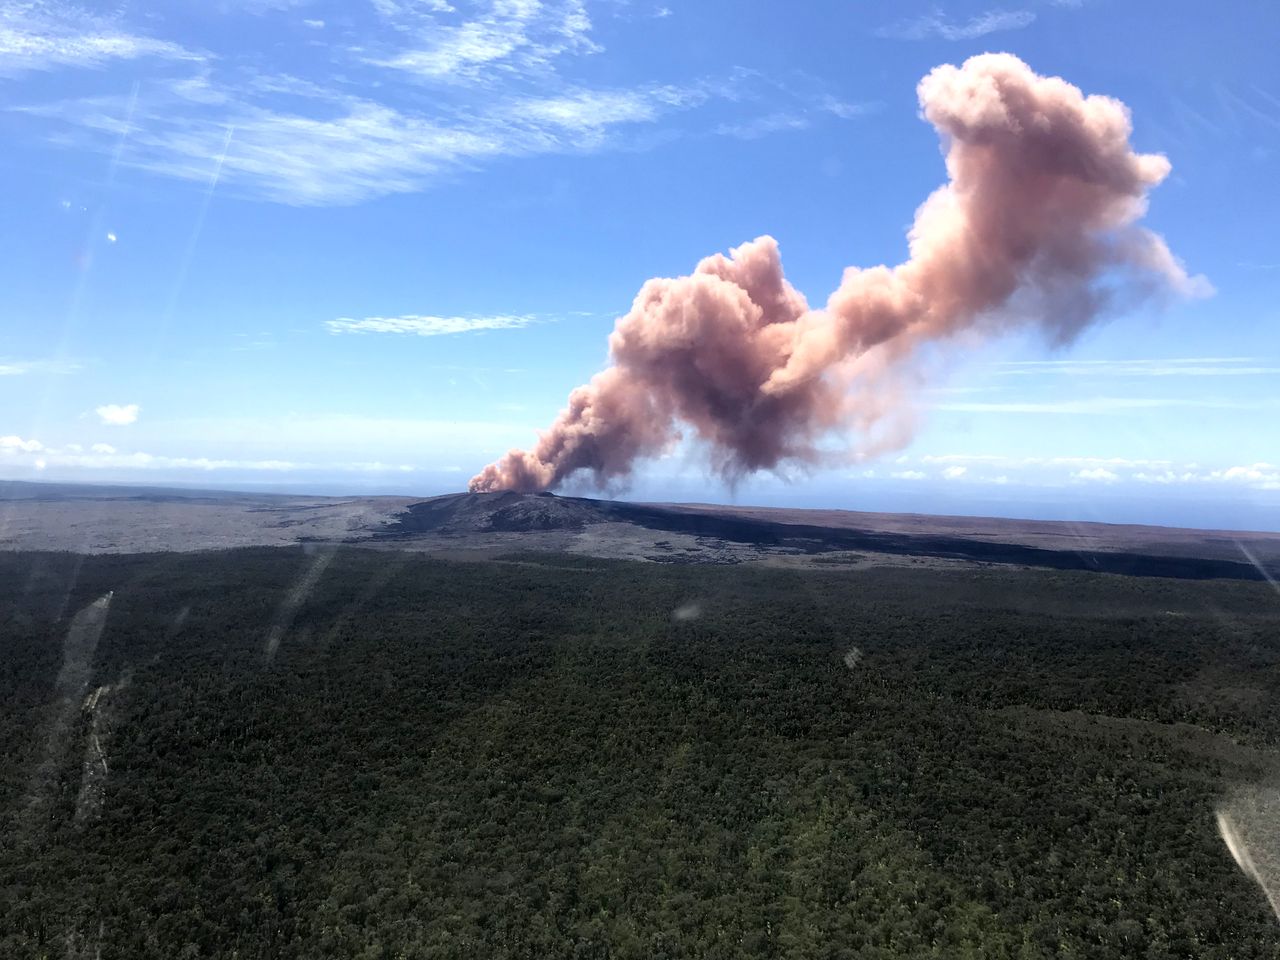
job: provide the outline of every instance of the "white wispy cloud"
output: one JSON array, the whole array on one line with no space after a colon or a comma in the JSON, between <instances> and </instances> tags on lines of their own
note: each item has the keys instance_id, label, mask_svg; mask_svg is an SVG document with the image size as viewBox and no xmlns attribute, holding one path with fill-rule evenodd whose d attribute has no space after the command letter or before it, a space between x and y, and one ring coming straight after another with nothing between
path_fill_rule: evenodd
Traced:
<instances>
[{"instance_id":1,"label":"white wispy cloud","mask_svg":"<svg viewBox=\"0 0 1280 960\"><path fill-rule=\"evenodd\" d=\"M136 404L121 405L117 404L107 404L95 408L95 412L103 424L113 426L124 426L133 424L137 421L140 411L140 406Z\"/></svg>"},{"instance_id":2,"label":"white wispy cloud","mask_svg":"<svg viewBox=\"0 0 1280 960\"><path fill-rule=\"evenodd\" d=\"M630 125L655 122L672 112L697 106L710 95L704 87L658 87L635 90L574 90L543 96L495 97L471 111L441 111L433 115L411 113L344 92L328 90L298 78L257 76L239 88L223 88L213 97L202 83L194 99L190 82L162 87L146 102L136 103L129 97L94 97L19 108L14 111L59 122L79 131L85 146L119 154L121 164L206 185L217 168L222 189L293 205L348 204L383 195L416 191L454 172L494 158L597 150L610 146L612 132ZM290 111L283 110L274 94L282 92L305 98Z\"/></svg>"},{"instance_id":3,"label":"white wispy cloud","mask_svg":"<svg viewBox=\"0 0 1280 960\"><path fill-rule=\"evenodd\" d=\"M230 471L282 473L308 471L326 471L352 473L408 473L416 470L411 464L377 461L305 461L271 458L230 458L199 456L170 456L139 451L123 452L104 444L95 444L87 454L78 445L69 444L61 448L46 447L37 441L22 441L15 437L0 437L0 463L12 464L16 461L32 469L42 470L59 467L96 470L204 472ZM21 445L6 445L9 440L19 441Z\"/></svg>"},{"instance_id":4,"label":"white wispy cloud","mask_svg":"<svg viewBox=\"0 0 1280 960\"><path fill-rule=\"evenodd\" d=\"M962 22L954 22L939 10L916 18L898 21L876 30L877 35L886 38L904 40L917 40L940 39L951 41L975 39L997 32L1021 29L1033 23L1037 17L1034 12L1027 10L990 10Z\"/></svg>"},{"instance_id":5,"label":"white wispy cloud","mask_svg":"<svg viewBox=\"0 0 1280 960\"><path fill-rule=\"evenodd\" d=\"M464 162L515 151L519 145L492 131L452 127L406 114L370 101L343 97L319 105L316 115L290 113L239 101L212 115L170 108L163 98L134 110L131 125L124 120L134 108L123 98L94 98L57 103L25 111L66 122L86 132L89 146L106 148L129 132L120 160L130 166L207 185L217 168L222 183L266 199L298 205L350 203L371 197L416 189L434 175Z\"/></svg>"},{"instance_id":6,"label":"white wispy cloud","mask_svg":"<svg viewBox=\"0 0 1280 960\"><path fill-rule=\"evenodd\" d=\"M953 465L945 468L942 472L942 476L946 479L959 479L964 477L968 471L968 467L961 465Z\"/></svg>"},{"instance_id":7,"label":"white wispy cloud","mask_svg":"<svg viewBox=\"0 0 1280 960\"><path fill-rule=\"evenodd\" d=\"M539 416L524 422L510 415L497 420L381 418L331 414L325 415L152 420L129 437L141 437L139 449L104 443L50 443L17 435L0 436L0 468L9 472L65 469L94 473L146 472L152 476L207 471L351 473L402 473L439 470L440 466L414 458L448 455L473 463L517 443L535 429Z\"/></svg>"},{"instance_id":8,"label":"white wispy cloud","mask_svg":"<svg viewBox=\"0 0 1280 960\"><path fill-rule=\"evenodd\" d=\"M150 54L159 61L142 84L102 84L103 93L13 102L9 112L45 129L52 144L107 153L115 165L207 185L217 173L218 192L295 205L335 205L423 189L496 159L653 145L683 133L672 121L677 114L721 101L760 115L722 124L717 132L741 138L806 127L823 114L851 120L877 107L838 99L819 89L790 90L788 85L741 67L720 78L695 77L685 83L608 86L569 81L563 73L569 61L600 52L584 0L481 0L456 7L440 0L373 0L375 23L322 31L320 18L298 21L317 33L310 46L324 50L324 72L307 75L305 61L286 73L268 74L250 54L199 54L113 20L93 19L53 2L1 5L11 11L0 32L0 69L98 64ZM293 6L292 0L232 0L218 8L231 15ZM159 15L146 19L148 30L163 28L167 20Z\"/></svg>"},{"instance_id":9,"label":"white wispy cloud","mask_svg":"<svg viewBox=\"0 0 1280 960\"><path fill-rule=\"evenodd\" d=\"M672 121L677 114L725 101L761 115L721 125L719 133L747 138L806 126L823 114L849 119L869 113L876 105L841 101L819 89L795 90L753 71L738 69L723 78L691 78L687 83L608 86L570 81L562 74L570 60L601 52L584 0L480 0L455 6L441 0L373 0L374 23L322 31L319 17L297 21L316 34L310 45L325 52L324 72L306 75L306 62L293 65L291 73L267 74L250 54L201 54L148 34L167 23L162 15L147 18L147 31L129 30L122 19L92 18L56 2L7 4L8 20L0 18L0 71L105 63L149 55L158 60L141 85L103 83L101 94L12 102L9 112L45 129L52 144L110 154L114 165L207 185L216 177L218 192L294 205L332 205L421 190L496 159L655 145L682 132ZM230 15L291 7L294 0L230 0L218 9Z\"/></svg>"},{"instance_id":10,"label":"white wispy cloud","mask_svg":"<svg viewBox=\"0 0 1280 960\"><path fill-rule=\"evenodd\" d=\"M271 11L280 10L287 10L306 5L313 0L220 0L219 9L226 11L240 11L255 15L261 15Z\"/></svg>"},{"instance_id":11,"label":"white wispy cloud","mask_svg":"<svg viewBox=\"0 0 1280 960\"><path fill-rule=\"evenodd\" d=\"M826 114L846 120L860 119L876 112L884 106L879 102L852 102L841 100L828 94L815 97L790 91L786 91L795 102L788 105L786 109L773 111L744 119L722 122L712 129L714 134L745 140L757 139L774 134L809 129ZM779 89L786 90L785 85L778 85Z\"/></svg>"},{"instance_id":12,"label":"white wispy cloud","mask_svg":"<svg viewBox=\"0 0 1280 960\"><path fill-rule=\"evenodd\" d=\"M369 63L394 69L424 80L456 83L491 82L503 75L522 75L546 69L553 60L566 53L589 53L601 50L590 34L592 25L583 0L490 0L473 16L458 24L437 16L448 11L435 4L420 6L403 3L380 3L377 8L402 36L409 36L411 45L388 55L368 57Z\"/></svg>"},{"instance_id":13,"label":"white wispy cloud","mask_svg":"<svg viewBox=\"0 0 1280 960\"><path fill-rule=\"evenodd\" d=\"M810 126L810 121L805 115L783 112L777 112L739 122L718 124L714 131L717 135L728 136L745 140L757 139L774 133L805 129Z\"/></svg>"},{"instance_id":14,"label":"white wispy cloud","mask_svg":"<svg viewBox=\"0 0 1280 960\"><path fill-rule=\"evenodd\" d=\"M1224 470L1211 471L1207 476L1208 481L1215 482L1242 483L1262 489L1280 489L1280 466L1263 462L1247 465L1230 467Z\"/></svg>"},{"instance_id":15,"label":"white wispy cloud","mask_svg":"<svg viewBox=\"0 0 1280 960\"><path fill-rule=\"evenodd\" d=\"M0 75L13 75L29 71L45 71L58 67L97 68L112 60L129 60L146 57L181 60L199 60L203 57L174 43L130 32L111 20L65 4L46 2L7 2L0 6Z\"/></svg>"},{"instance_id":16,"label":"white wispy cloud","mask_svg":"<svg viewBox=\"0 0 1280 960\"><path fill-rule=\"evenodd\" d=\"M1012 361L997 364L996 374L1002 376L1036 376L1051 375L1105 377L1166 377L1177 376L1200 377L1229 376L1256 376L1280 374L1280 367L1252 357L1201 357L1197 358L1115 360L1058 360Z\"/></svg>"},{"instance_id":17,"label":"white wispy cloud","mask_svg":"<svg viewBox=\"0 0 1280 960\"><path fill-rule=\"evenodd\" d=\"M1133 410L1175 408L1226 409L1256 409L1263 402L1209 398L1179 397L1149 398L1145 397L1097 397L1066 400L1042 401L976 402L945 402L934 405L932 409L951 412L1019 414L1118 414ZM1268 400L1265 405L1272 405L1274 401Z\"/></svg>"},{"instance_id":18,"label":"white wispy cloud","mask_svg":"<svg viewBox=\"0 0 1280 960\"><path fill-rule=\"evenodd\" d=\"M1080 456L1012 456L993 454L946 454L942 455L925 455L919 458L923 464L953 464L995 466L1008 468L1031 467L1075 467L1138 468L1169 467L1173 461L1162 459Z\"/></svg>"},{"instance_id":19,"label":"white wispy cloud","mask_svg":"<svg viewBox=\"0 0 1280 960\"><path fill-rule=\"evenodd\" d=\"M490 330L522 328L539 321L532 315L462 316L443 317L436 316L406 315L399 317L370 317L361 319L341 318L325 321L324 325L330 334L356 334L379 333L424 336L436 336Z\"/></svg>"},{"instance_id":20,"label":"white wispy cloud","mask_svg":"<svg viewBox=\"0 0 1280 960\"><path fill-rule=\"evenodd\" d=\"M1140 471L1129 474L1126 479L1145 484L1170 485L1225 485L1243 487L1258 490L1280 490L1280 466L1263 462L1209 470L1195 468L1191 465L1181 465L1158 471Z\"/></svg>"},{"instance_id":21,"label":"white wispy cloud","mask_svg":"<svg viewBox=\"0 0 1280 960\"><path fill-rule=\"evenodd\" d=\"M451 451L455 457L485 457L495 449L505 449L530 436L540 424L538 417L520 418L508 416L493 420L459 419L423 419L396 417L369 417L341 414L175 419L151 430L149 444L171 452L197 436L209 451L243 456L246 451L301 460L337 458L350 460L376 458L386 461L403 457L405 451ZM288 448L282 448L282 439L287 440Z\"/></svg>"},{"instance_id":22,"label":"white wispy cloud","mask_svg":"<svg viewBox=\"0 0 1280 960\"><path fill-rule=\"evenodd\" d=\"M666 97L655 96L652 92L640 90L634 91L580 90L557 96L517 100L507 109L511 116L529 118L552 126L573 130L597 129L620 123L649 122L656 119L663 105L680 101L679 92L671 90Z\"/></svg>"},{"instance_id":23,"label":"white wispy cloud","mask_svg":"<svg viewBox=\"0 0 1280 960\"><path fill-rule=\"evenodd\" d=\"M407 29L403 24L405 20L413 16L420 16L431 13L445 13L454 12L455 8L445 0L370 0L371 5L376 12L398 29Z\"/></svg>"},{"instance_id":24,"label":"white wispy cloud","mask_svg":"<svg viewBox=\"0 0 1280 960\"><path fill-rule=\"evenodd\" d=\"M67 374L74 373L82 369L82 364L76 361L53 359L38 359L22 360L9 358L0 360L0 376L18 376L32 374Z\"/></svg>"},{"instance_id":25,"label":"white wispy cloud","mask_svg":"<svg viewBox=\"0 0 1280 960\"><path fill-rule=\"evenodd\" d=\"M883 104L878 101L854 102L843 101L831 96L826 96L821 99L820 104L821 109L842 119L854 119L863 117L877 112L883 108Z\"/></svg>"},{"instance_id":26,"label":"white wispy cloud","mask_svg":"<svg viewBox=\"0 0 1280 960\"><path fill-rule=\"evenodd\" d=\"M1231 486L1256 490L1280 490L1280 466L1266 462L1220 467L1206 467L1196 462L1180 462L1168 459L1066 455L1058 456L1023 456L992 454L943 454L920 456L921 465L943 466L942 476L951 479L961 476L974 482L1001 484L1016 482L1026 485L1053 486L1068 482L1088 482L1117 485L1126 483L1168 485Z\"/></svg>"},{"instance_id":27,"label":"white wispy cloud","mask_svg":"<svg viewBox=\"0 0 1280 960\"><path fill-rule=\"evenodd\" d=\"M33 439L24 439L15 435L0 436L0 452L11 453L38 453L44 450L43 444Z\"/></svg>"},{"instance_id":28,"label":"white wispy cloud","mask_svg":"<svg viewBox=\"0 0 1280 960\"><path fill-rule=\"evenodd\" d=\"M1115 483L1119 478L1118 474L1108 469L1101 467L1095 467L1075 471L1070 475L1074 480L1110 483Z\"/></svg>"},{"instance_id":29,"label":"white wispy cloud","mask_svg":"<svg viewBox=\"0 0 1280 960\"><path fill-rule=\"evenodd\" d=\"M1194 471L1186 470L1178 471L1167 469L1163 471L1153 472L1140 471L1129 475L1129 479L1142 483L1166 484L1198 482L1202 476Z\"/></svg>"}]
</instances>

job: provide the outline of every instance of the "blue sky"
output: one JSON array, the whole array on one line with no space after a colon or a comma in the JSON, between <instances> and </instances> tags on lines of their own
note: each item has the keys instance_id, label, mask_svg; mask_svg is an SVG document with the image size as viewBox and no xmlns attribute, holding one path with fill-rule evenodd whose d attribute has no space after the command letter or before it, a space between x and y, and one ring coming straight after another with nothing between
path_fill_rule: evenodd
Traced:
<instances>
[{"instance_id":1,"label":"blue sky","mask_svg":"<svg viewBox=\"0 0 1280 960\"><path fill-rule=\"evenodd\" d=\"M1154 192L1147 223L1217 289L1213 297L1114 318L1061 351L1024 336L950 348L916 398L918 433L905 449L857 466L756 477L731 491L709 478L695 449L643 465L629 496L1280 528L1280 189L1279 5L1253 2L773 3L594 0L366 0L219 0L198 4L162 1L95 6L0 1L0 169L7 186L0 242L0 478L162 483L320 491L447 492L511 446L526 446L605 359L606 336L646 277L687 273L700 258L767 232L779 240L790 280L814 302L825 300L845 266L901 262L913 210L946 178L935 133L918 115L914 85L930 68L988 50L1012 51L1038 71L1123 100L1132 108L1136 149L1168 155L1174 174Z\"/></svg>"}]
</instances>

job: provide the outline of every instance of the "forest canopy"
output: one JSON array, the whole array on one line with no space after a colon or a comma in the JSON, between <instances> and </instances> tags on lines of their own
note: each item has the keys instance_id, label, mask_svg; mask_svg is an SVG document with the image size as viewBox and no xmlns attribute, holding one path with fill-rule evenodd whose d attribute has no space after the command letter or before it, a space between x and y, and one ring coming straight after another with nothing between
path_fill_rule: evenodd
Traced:
<instances>
[{"instance_id":1,"label":"forest canopy","mask_svg":"<svg viewBox=\"0 0 1280 960\"><path fill-rule=\"evenodd\" d=\"M1280 616L1268 585L965 567L804 570L648 565L539 554L461 563L390 551L259 549L187 555L0 554L0 950L4 957L464 958L1010 957L1275 958L1280 929L1262 893L1237 867L1215 830L1214 813L1231 791L1271 777L1280 733Z\"/></svg>"}]
</instances>

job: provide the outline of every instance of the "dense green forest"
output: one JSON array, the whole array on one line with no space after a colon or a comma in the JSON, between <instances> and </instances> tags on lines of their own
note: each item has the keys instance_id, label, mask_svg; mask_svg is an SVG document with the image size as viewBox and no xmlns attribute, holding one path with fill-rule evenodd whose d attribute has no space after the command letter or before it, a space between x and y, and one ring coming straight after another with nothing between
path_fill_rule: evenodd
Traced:
<instances>
[{"instance_id":1,"label":"dense green forest","mask_svg":"<svg viewBox=\"0 0 1280 960\"><path fill-rule=\"evenodd\" d=\"M119 556L0 554L0 958L740 958L1270 958L1280 957L1280 928L1260 889L1238 869L1216 831L1214 810L1237 789L1269 778L1280 735L1280 600L1267 584L1183 581L972 567L797 570L651 565L534 554L484 562L448 562L396 551L259 549L207 554Z\"/></svg>"}]
</instances>

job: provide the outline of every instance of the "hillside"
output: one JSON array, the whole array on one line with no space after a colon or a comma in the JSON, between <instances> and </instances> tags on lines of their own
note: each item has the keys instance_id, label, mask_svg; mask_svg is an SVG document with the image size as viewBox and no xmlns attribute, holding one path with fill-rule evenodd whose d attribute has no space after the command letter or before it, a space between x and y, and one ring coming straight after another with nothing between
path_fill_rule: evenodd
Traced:
<instances>
[{"instance_id":1,"label":"hillside","mask_svg":"<svg viewBox=\"0 0 1280 960\"><path fill-rule=\"evenodd\" d=\"M1209 533L1092 524L1085 530L1074 524L773 509L636 503L505 492L446 495L410 505L374 538L399 543L430 542L433 537L457 542L518 544L520 548L568 549L589 555L681 563L733 563L779 557L859 564L873 558L881 562L912 560L965 562L1196 579L1223 578L1265 580L1280 549L1280 539L1261 535L1217 537ZM1253 549L1239 547L1252 539L1261 543Z\"/></svg>"},{"instance_id":2,"label":"hillside","mask_svg":"<svg viewBox=\"0 0 1280 960\"><path fill-rule=\"evenodd\" d=\"M688 504L650 504L542 494L451 494L423 499L404 497L313 497L174 490L9 483L0 487L0 549L114 553L199 550L306 543L364 545L478 559L520 549L672 564L734 564L754 562L795 567L990 564L1198 579L1217 578L1263 580L1280 572L1280 534L1198 530L1104 524Z\"/></svg>"}]
</instances>

